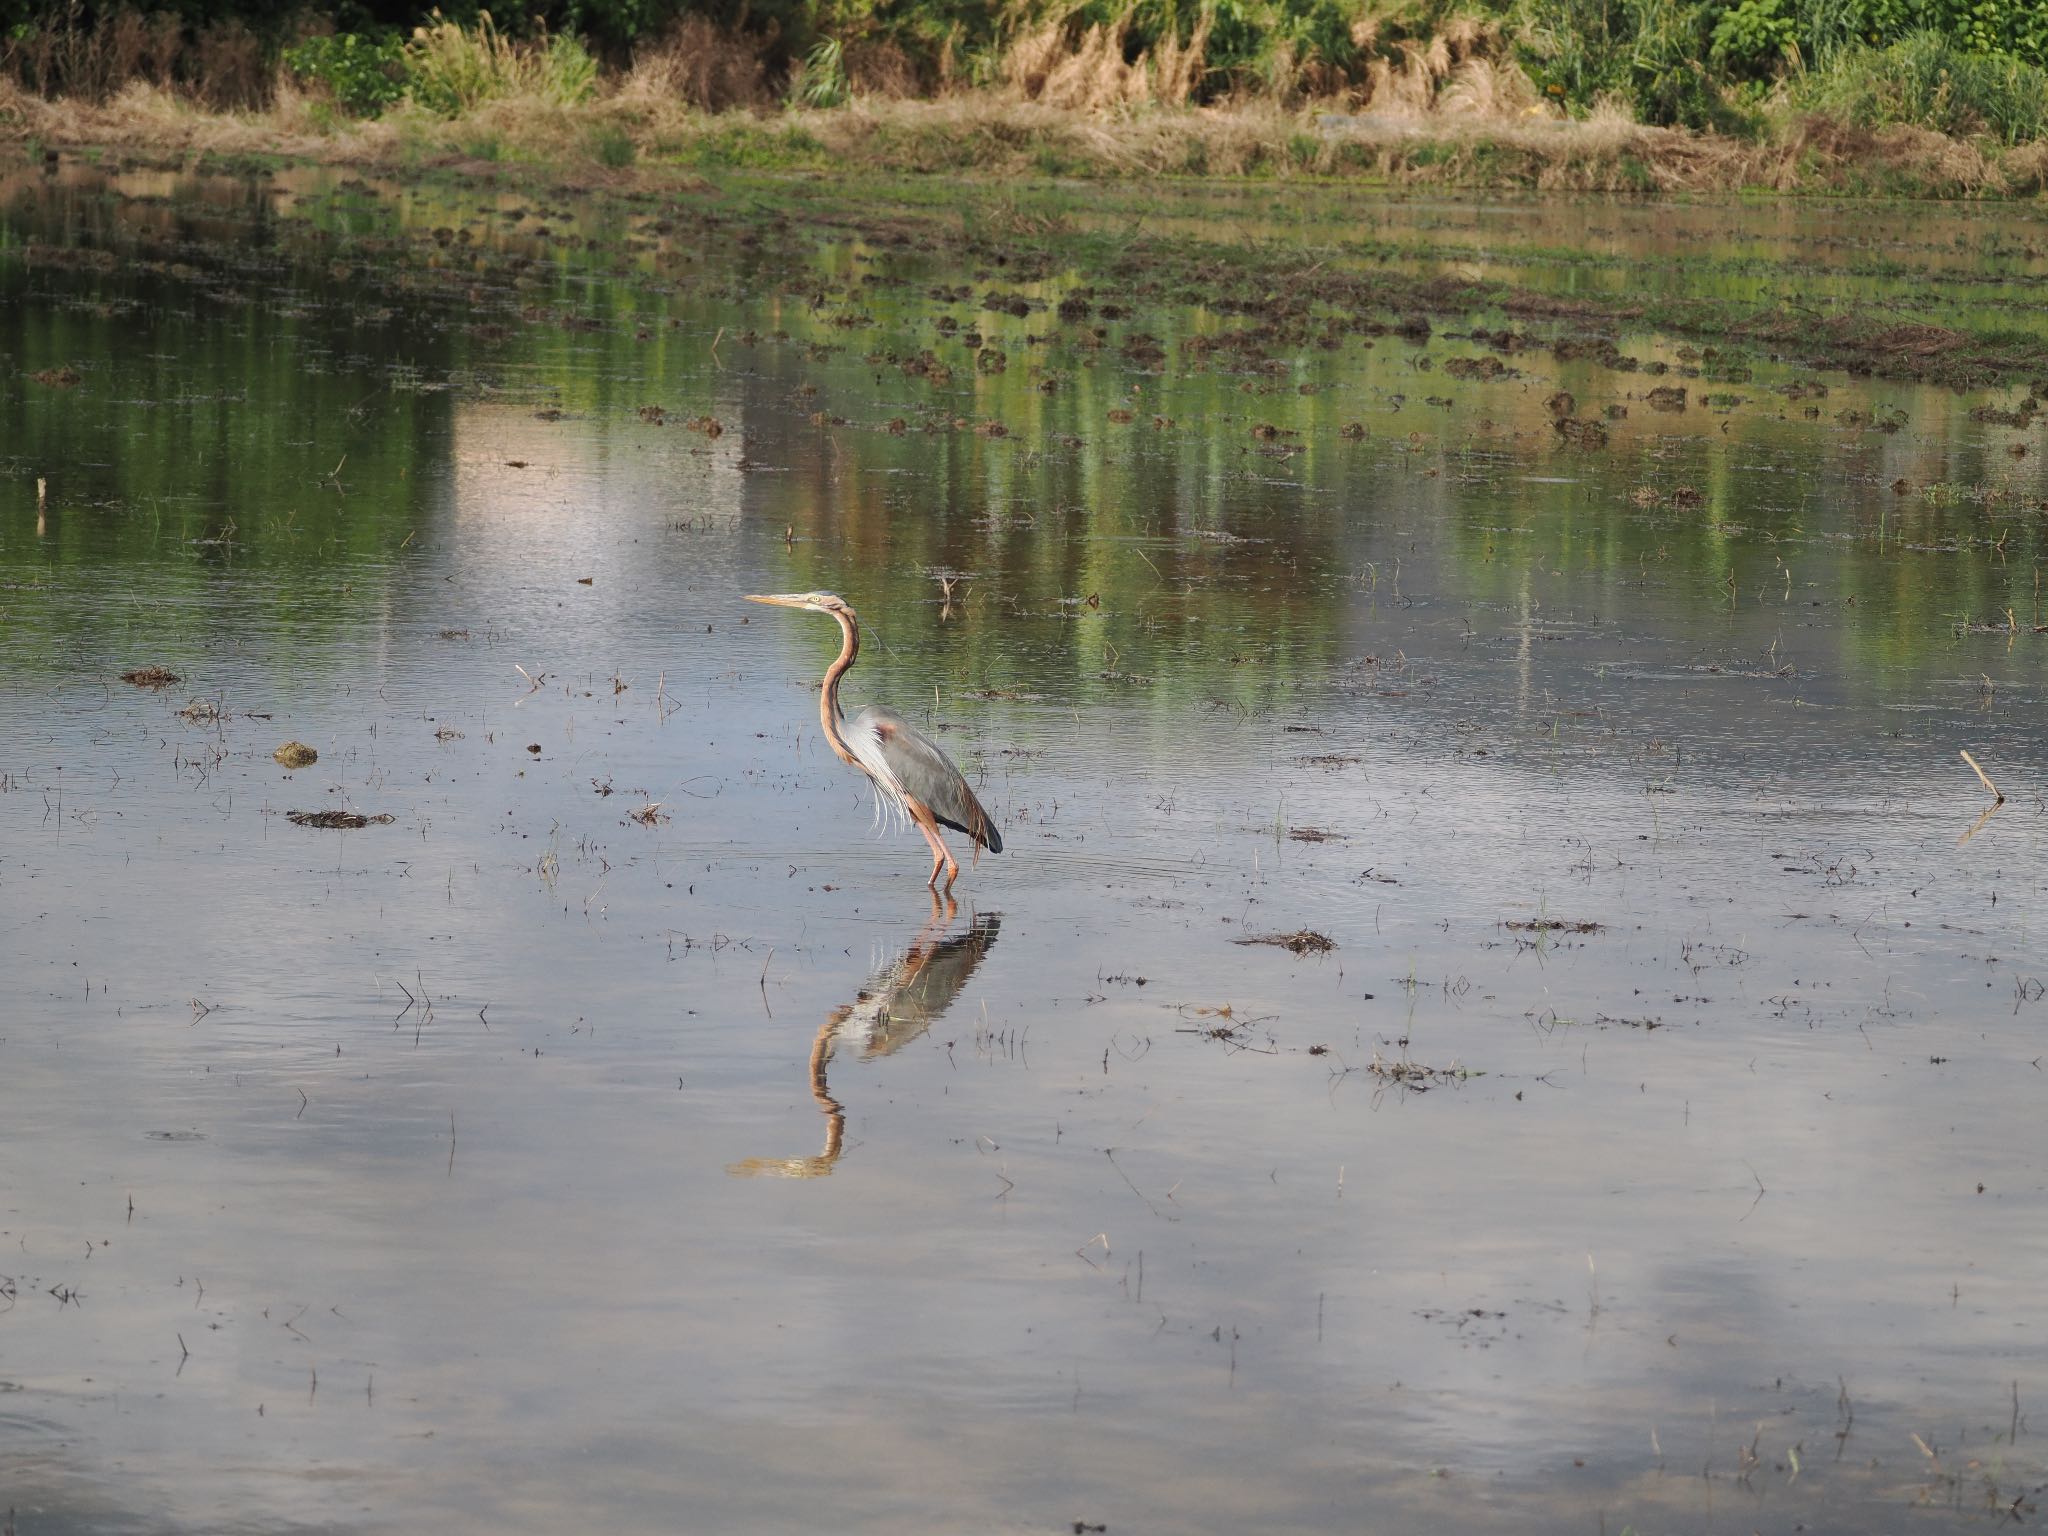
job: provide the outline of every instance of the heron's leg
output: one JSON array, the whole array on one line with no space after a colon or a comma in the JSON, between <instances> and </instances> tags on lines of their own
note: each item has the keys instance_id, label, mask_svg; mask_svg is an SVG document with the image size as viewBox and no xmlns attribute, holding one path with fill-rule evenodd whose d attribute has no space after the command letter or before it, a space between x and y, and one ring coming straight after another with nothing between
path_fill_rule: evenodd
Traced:
<instances>
[{"instance_id":1,"label":"heron's leg","mask_svg":"<svg viewBox=\"0 0 2048 1536\"><path fill-rule=\"evenodd\" d=\"M940 872L948 857L932 823L923 816L915 816L914 820L932 851L934 860L928 886L936 892Z\"/></svg>"},{"instance_id":2,"label":"heron's leg","mask_svg":"<svg viewBox=\"0 0 2048 1536\"><path fill-rule=\"evenodd\" d=\"M956 861L941 841L939 847L944 859L946 871L946 879L943 888L949 898L953 884L957 878L959 869Z\"/></svg>"}]
</instances>

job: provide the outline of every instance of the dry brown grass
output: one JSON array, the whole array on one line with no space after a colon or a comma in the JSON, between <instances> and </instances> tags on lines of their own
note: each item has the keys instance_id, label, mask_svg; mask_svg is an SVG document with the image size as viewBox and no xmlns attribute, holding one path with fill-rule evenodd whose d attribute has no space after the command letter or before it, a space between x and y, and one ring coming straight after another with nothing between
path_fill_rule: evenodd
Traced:
<instances>
[{"instance_id":1,"label":"dry brown grass","mask_svg":"<svg viewBox=\"0 0 2048 1536\"><path fill-rule=\"evenodd\" d=\"M1369 17L1354 24L1351 37L1361 62L1349 72L1319 61L1301 59L1283 44L1260 80L1237 82L1228 95L1239 110L1255 104L1292 110L1312 105L1368 111L1380 116L1423 117L1441 111L1468 118L1553 115L1537 90L1507 55L1497 23L1459 16L1426 39L1398 41L1390 52L1379 45L1379 22ZM1005 52L1005 81L1016 98L1069 111L1114 113L1145 104L1184 106L1206 83L1213 92L1206 55L1214 13L1207 9L1185 44L1170 34L1152 48L1131 54L1129 20L1083 27L1070 18L1054 18L1019 34Z\"/></svg>"},{"instance_id":2,"label":"dry brown grass","mask_svg":"<svg viewBox=\"0 0 2048 1536\"><path fill-rule=\"evenodd\" d=\"M928 94L937 82L927 78L907 52L893 40L881 39L851 42L845 47L843 62L852 91L857 95L904 99Z\"/></svg>"},{"instance_id":3,"label":"dry brown grass","mask_svg":"<svg viewBox=\"0 0 2048 1536\"><path fill-rule=\"evenodd\" d=\"M1450 116L1468 118L1524 118L1550 115L1536 87L1513 61L1498 62L1482 57L1472 57L1455 65L1435 99L1435 110Z\"/></svg>"},{"instance_id":4,"label":"dry brown grass","mask_svg":"<svg viewBox=\"0 0 2048 1536\"><path fill-rule=\"evenodd\" d=\"M660 42L635 49L631 69L620 84L618 95L638 104L682 103L701 110L717 111L738 107L766 106L772 100L765 64L757 45L713 24L705 17L694 15L683 18Z\"/></svg>"},{"instance_id":5,"label":"dry brown grass","mask_svg":"<svg viewBox=\"0 0 2048 1536\"><path fill-rule=\"evenodd\" d=\"M1585 122L1484 112L1474 103L1425 113L1332 114L1323 103L1292 111L1259 100L1209 108L1128 110L1111 114L978 97L933 104L905 103L796 117L836 157L865 158L871 141L883 140L914 169L939 168L917 152L927 146L933 159L968 146L974 162L996 172L1026 172L1050 159L1122 174L1164 176L1197 168L1211 175L1292 172L1394 181L1461 181L1568 188L1640 187L1644 173L1669 189L1739 185L1747 146L1676 130L1650 128L1608 117ZM1498 77L1484 84L1496 109L1506 94L1495 89ZM1316 146L1307 162L1298 153L1305 142Z\"/></svg>"},{"instance_id":6,"label":"dry brown grass","mask_svg":"<svg viewBox=\"0 0 2048 1536\"><path fill-rule=\"evenodd\" d=\"M402 108L371 122L339 121L282 81L266 110L215 112L158 85L134 83L104 102L48 100L0 80L0 137L58 146L108 146L156 156L259 154L379 167L468 161L484 139L502 161L572 170L578 178L661 183L734 159L805 170L1006 177L1059 173L1113 177L1321 176L1383 183L1530 187L1560 191L1887 190L1966 196L2022 194L2048 187L2048 141L2003 153L1920 129L1855 130L1817 118L1790 122L1770 140L1752 142L1639 125L1615 109L1568 121L1525 110L1526 83L1479 51L1406 61L1396 75L1437 81L1428 109L1392 110L1390 98L1366 96L1364 112L1339 112L1326 100L1290 108L1265 98L1207 107L1168 106L1142 93L1162 91L1162 60L1141 72L1097 46L1060 57L1095 59L1095 84L1052 93L1078 107L1024 98L1020 87L903 101L871 93L833 110L703 112L691 96L720 89L674 64L650 63L597 101L569 106L516 98L490 102L452 122ZM603 171L588 159L594 129L615 128L634 142L637 164L631 171ZM1131 98L1112 108L1101 103L1117 91Z\"/></svg>"},{"instance_id":7,"label":"dry brown grass","mask_svg":"<svg viewBox=\"0 0 2048 1536\"><path fill-rule=\"evenodd\" d=\"M2015 195L2048 192L2048 139L2041 139L2015 148L2004 157L2000 169L2007 183L2007 190Z\"/></svg>"},{"instance_id":8,"label":"dry brown grass","mask_svg":"<svg viewBox=\"0 0 2048 1536\"><path fill-rule=\"evenodd\" d=\"M184 47L183 25L179 17L163 11L147 16L136 10L121 10L94 27L55 25L28 28L6 42L3 52L8 72L43 96L61 93L105 100L133 79L145 79L169 88Z\"/></svg>"},{"instance_id":9,"label":"dry brown grass","mask_svg":"<svg viewBox=\"0 0 2048 1536\"><path fill-rule=\"evenodd\" d=\"M256 108L267 102L273 80L268 51L256 34L240 21L220 21L188 36L182 18L169 11L144 12L127 7L104 13L90 24L74 18L22 29L0 42L0 72L37 94L107 102L138 82L182 90L216 110Z\"/></svg>"},{"instance_id":10,"label":"dry brown grass","mask_svg":"<svg viewBox=\"0 0 2048 1536\"><path fill-rule=\"evenodd\" d=\"M1128 23L1090 25L1076 38L1070 38L1068 22L1054 19L1019 36L1005 55L1005 73L1011 87L1023 100L1069 111L1105 110L1146 100L1150 83L1142 61L1132 66L1122 58Z\"/></svg>"},{"instance_id":11,"label":"dry brown grass","mask_svg":"<svg viewBox=\"0 0 2048 1536\"><path fill-rule=\"evenodd\" d=\"M1795 120L1782 136L1761 151L1757 182L1785 192L1812 186L1818 174L1831 182L1860 171L1942 195L2002 194L2039 184L2041 157L2048 152L2040 141L1998 159L1988 155L1979 143L1923 129L1899 126L1876 129L1839 123L1820 115ZM2014 185L2007 168L2019 173L2019 186Z\"/></svg>"},{"instance_id":12,"label":"dry brown grass","mask_svg":"<svg viewBox=\"0 0 2048 1536\"><path fill-rule=\"evenodd\" d=\"M269 97L274 73L264 42L242 22L232 20L212 23L199 34L188 55L188 86L201 101L217 110L244 110L262 107Z\"/></svg>"},{"instance_id":13,"label":"dry brown grass","mask_svg":"<svg viewBox=\"0 0 2048 1536\"><path fill-rule=\"evenodd\" d=\"M285 83L277 86L268 109L241 111L213 111L178 93L137 80L105 102L71 99L48 100L0 78L0 136L36 140L48 146L113 146L154 155L273 154L308 160L370 163L395 152L401 135L393 121L351 123L333 129L311 111L308 99Z\"/></svg>"},{"instance_id":14,"label":"dry brown grass","mask_svg":"<svg viewBox=\"0 0 2048 1536\"><path fill-rule=\"evenodd\" d=\"M1420 118L1440 114L1467 119L1513 119L1559 116L1508 54L1498 24L1470 17L1457 17L1427 39L1396 43L1397 58L1372 50L1370 33L1360 47L1367 59L1354 99L1360 108L1377 116Z\"/></svg>"},{"instance_id":15,"label":"dry brown grass","mask_svg":"<svg viewBox=\"0 0 2048 1536\"><path fill-rule=\"evenodd\" d=\"M1170 35L1154 49L1141 51L1128 61L1129 19L1110 25L1094 24L1078 31L1069 20L1051 20L1018 36L1004 54L1004 72L1010 91L1023 100L1067 111L1100 112L1146 104L1180 105L1189 101L1203 77L1213 14L1205 9L1186 44Z\"/></svg>"}]
</instances>

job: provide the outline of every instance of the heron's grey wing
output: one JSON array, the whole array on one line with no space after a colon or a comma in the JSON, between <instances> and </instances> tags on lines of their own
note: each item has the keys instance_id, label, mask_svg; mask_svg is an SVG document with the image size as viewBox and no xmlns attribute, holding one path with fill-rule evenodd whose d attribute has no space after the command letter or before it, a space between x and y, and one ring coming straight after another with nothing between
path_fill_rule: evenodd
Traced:
<instances>
[{"instance_id":1,"label":"heron's grey wing","mask_svg":"<svg viewBox=\"0 0 2048 1536\"><path fill-rule=\"evenodd\" d=\"M1001 834L961 773L942 749L894 710L872 706L860 711L848 724L847 737L871 740L897 786L931 811L939 822L965 834L993 853L1003 851Z\"/></svg>"},{"instance_id":2,"label":"heron's grey wing","mask_svg":"<svg viewBox=\"0 0 2048 1536\"><path fill-rule=\"evenodd\" d=\"M927 1031L953 1005L995 941L1000 925L1000 914L984 913L964 932L934 945L916 944L896 962L875 993L875 1019L861 1051L863 1060L890 1054Z\"/></svg>"}]
</instances>

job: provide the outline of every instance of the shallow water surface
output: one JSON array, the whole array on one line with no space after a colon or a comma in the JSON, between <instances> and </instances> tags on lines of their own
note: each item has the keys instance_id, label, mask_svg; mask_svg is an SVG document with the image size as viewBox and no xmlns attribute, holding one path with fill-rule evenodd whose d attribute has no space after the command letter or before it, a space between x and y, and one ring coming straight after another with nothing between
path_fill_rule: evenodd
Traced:
<instances>
[{"instance_id":1,"label":"shallow water surface","mask_svg":"<svg viewBox=\"0 0 2048 1536\"><path fill-rule=\"evenodd\" d=\"M1847 1532L1995 1525L2039 1498L2048 1221L2043 1020L2042 427L2017 388L1979 395L1846 378L1642 332L1611 337L1636 370L1539 344L1503 355L1459 325L1256 358L1201 308L1126 312L1082 270L1031 282L716 202L568 207L511 186L403 190L302 171L261 183L72 167L0 183L0 1124L0 1498L20 1531L689 1530ZM888 701L938 736L1000 820L1006 842L935 908L916 838L875 835L866 789L820 742L814 686L837 641L829 621L740 599L828 586L849 597L868 631L848 702ZM1812 224L1736 205L1671 215L1755 259L1813 260ZM1426 244L1492 216L1353 198L1360 221ZM1946 213L1856 210L1839 229L1937 251ZM1646 209L1564 208L1608 243L1669 236ZM2023 253L1974 271L2009 299L2039 274ZM375 819L338 831L288 819L328 810Z\"/></svg>"}]
</instances>

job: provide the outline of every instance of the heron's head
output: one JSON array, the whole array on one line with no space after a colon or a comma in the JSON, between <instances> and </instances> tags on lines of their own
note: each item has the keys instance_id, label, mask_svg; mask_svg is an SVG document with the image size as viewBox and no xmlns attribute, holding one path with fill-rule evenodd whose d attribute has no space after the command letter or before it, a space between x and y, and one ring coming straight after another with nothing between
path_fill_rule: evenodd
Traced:
<instances>
[{"instance_id":1,"label":"heron's head","mask_svg":"<svg viewBox=\"0 0 2048 1536\"><path fill-rule=\"evenodd\" d=\"M852 616L853 610L838 594L827 591L813 591L800 593L748 595L747 600L759 603L798 609L818 613Z\"/></svg>"}]
</instances>

